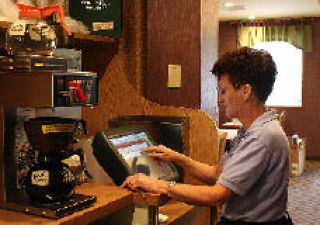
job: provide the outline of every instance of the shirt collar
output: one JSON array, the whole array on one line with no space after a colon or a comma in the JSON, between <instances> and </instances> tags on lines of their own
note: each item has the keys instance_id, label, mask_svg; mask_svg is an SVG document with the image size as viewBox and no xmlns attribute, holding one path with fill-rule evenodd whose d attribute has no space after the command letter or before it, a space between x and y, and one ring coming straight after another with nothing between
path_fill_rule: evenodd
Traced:
<instances>
[{"instance_id":1,"label":"shirt collar","mask_svg":"<svg viewBox=\"0 0 320 225\"><path fill-rule=\"evenodd\" d=\"M254 120L254 121L249 128L247 132L248 133L253 130L257 127L259 127L263 125L264 124L276 119L277 117L276 112L271 110L264 113L260 116ZM239 128L242 129L241 131L239 130L240 133L246 133L244 129L244 127Z\"/></svg>"}]
</instances>

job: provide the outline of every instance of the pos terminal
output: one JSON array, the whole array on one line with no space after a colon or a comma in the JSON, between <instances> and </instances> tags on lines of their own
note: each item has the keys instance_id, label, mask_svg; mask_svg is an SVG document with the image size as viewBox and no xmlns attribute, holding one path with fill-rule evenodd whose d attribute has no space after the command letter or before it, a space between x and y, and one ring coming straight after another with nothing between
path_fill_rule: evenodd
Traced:
<instances>
[{"instance_id":1,"label":"pos terminal","mask_svg":"<svg viewBox=\"0 0 320 225\"><path fill-rule=\"evenodd\" d=\"M179 180L180 176L176 167L173 163L163 162L158 162L149 157L147 153L140 152L141 149L156 145L144 127L137 125L132 126L125 126L111 129L104 131L98 132L95 136L92 143L93 151L95 157L99 163L113 180L115 184L120 185L122 184L126 177L138 173L142 173L153 178L158 179L172 181Z\"/></svg>"}]
</instances>

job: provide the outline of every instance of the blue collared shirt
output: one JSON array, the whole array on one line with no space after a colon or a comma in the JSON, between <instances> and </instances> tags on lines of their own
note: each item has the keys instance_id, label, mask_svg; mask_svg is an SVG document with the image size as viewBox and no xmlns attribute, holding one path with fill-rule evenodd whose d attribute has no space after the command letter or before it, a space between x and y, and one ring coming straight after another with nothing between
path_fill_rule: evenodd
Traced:
<instances>
[{"instance_id":1,"label":"blue collared shirt","mask_svg":"<svg viewBox=\"0 0 320 225\"><path fill-rule=\"evenodd\" d=\"M233 142L230 150L224 156L221 163L223 168L222 172L217 182L231 190L235 193L224 205L222 215L228 219L237 220L241 220L249 222L265 222L277 220L284 215L287 203L287 192L289 176L289 147L287 138L273 111L268 111L255 120L246 132L242 127L239 131Z\"/></svg>"}]
</instances>

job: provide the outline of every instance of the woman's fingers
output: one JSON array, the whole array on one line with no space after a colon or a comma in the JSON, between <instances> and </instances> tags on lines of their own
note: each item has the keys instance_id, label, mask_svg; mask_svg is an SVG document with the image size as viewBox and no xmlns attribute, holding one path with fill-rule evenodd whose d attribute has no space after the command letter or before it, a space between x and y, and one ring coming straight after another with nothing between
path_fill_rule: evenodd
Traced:
<instances>
[{"instance_id":1,"label":"woman's fingers","mask_svg":"<svg viewBox=\"0 0 320 225\"><path fill-rule=\"evenodd\" d=\"M131 176L127 177L125 181L124 181L120 187L123 188L130 188L131 190L131 186L135 184L136 182L134 176Z\"/></svg>"},{"instance_id":2,"label":"woman's fingers","mask_svg":"<svg viewBox=\"0 0 320 225\"><path fill-rule=\"evenodd\" d=\"M138 173L133 176L127 177L127 178L121 186L122 187L127 188L133 191L146 191L152 193L159 193L161 192L157 184L158 181L153 179L149 177L144 174Z\"/></svg>"},{"instance_id":3,"label":"woman's fingers","mask_svg":"<svg viewBox=\"0 0 320 225\"><path fill-rule=\"evenodd\" d=\"M146 148L141 150L141 152L144 152L148 154L148 156L156 160L165 161L167 161L169 158L168 151L162 146L151 146L153 147Z\"/></svg>"},{"instance_id":4,"label":"woman's fingers","mask_svg":"<svg viewBox=\"0 0 320 225\"><path fill-rule=\"evenodd\" d=\"M136 175L127 177L125 181L124 181L120 187L123 188L127 188L134 191L138 191L140 187L139 182L139 176L141 175L137 174Z\"/></svg>"},{"instance_id":5,"label":"woman's fingers","mask_svg":"<svg viewBox=\"0 0 320 225\"><path fill-rule=\"evenodd\" d=\"M163 160L161 161L165 160L165 161L169 159L169 156L167 154L163 153L155 153L157 154L152 154L150 157L160 160Z\"/></svg>"},{"instance_id":6,"label":"woman's fingers","mask_svg":"<svg viewBox=\"0 0 320 225\"><path fill-rule=\"evenodd\" d=\"M126 178L126 180L122 183L120 187L123 188L124 188L128 187L129 183L128 178Z\"/></svg>"},{"instance_id":7,"label":"woman's fingers","mask_svg":"<svg viewBox=\"0 0 320 225\"><path fill-rule=\"evenodd\" d=\"M162 152L162 149L158 146L153 146L139 150L142 152L150 153L155 152Z\"/></svg>"}]
</instances>

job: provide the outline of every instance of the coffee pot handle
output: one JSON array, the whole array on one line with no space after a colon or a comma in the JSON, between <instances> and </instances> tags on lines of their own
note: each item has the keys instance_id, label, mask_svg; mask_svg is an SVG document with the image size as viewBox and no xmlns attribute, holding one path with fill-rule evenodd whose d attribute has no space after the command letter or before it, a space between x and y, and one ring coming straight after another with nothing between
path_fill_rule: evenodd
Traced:
<instances>
[{"instance_id":1,"label":"coffee pot handle","mask_svg":"<svg viewBox=\"0 0 320 225\"><path fill-rule=\"evenodd\" d=\"M84 155L83 149L79 148L75 150L74 149L73 154L79 155L78 156L80 157L80 161L81 167L86 176L90 179L92 179L92 175L89 172L85 164Z\"/></svg>"},{"instance_id":2,"label":"coffee pot handle","mask_svg":"<svg viewBox=\"0 0 320 225\"><path fill-rule=\"evenodd\" d=\"M66 24L65 19L64 11L62 5L60 4L53 5L42 7L31 6L19 3L16 4L19 9L19 18L29 17L40 18L44 18L49 16L55 13L58 13L61 25L67 34L70 35L72 34L71 31Z\"/></svg>"},{"instance_id":3,"label":"coffee pot handle","mask_svg":"<svg viewBox=\"0 0 320 225\"><path fill-rule=\"evenodd\" d=\"M84 155L83 149L79 148L78 148L71 153L77 155L78 155L80 159L80 164L82 169L86 176L90 179L92 179L92 175L89 172L85 164ZM83 125L82 126L83 132L86 136L88 134L86 121L81 119L82 120L78 120L75 127L75 134L79 135L80 133L80 132L78 133L79 128L79 124ZM74 143L77 143L77 140L74 140Z\"/></svg>"},{"instance_id":4,"label":"coffee pot handle","mask_svg":"<svg viewBox=\"0 0 320 225\"><path fill-rule=\"evenodd\" d=\"M78 120L75 127L75 134L79 135L81 133L78 133L79 125L80 123L82 126L83 132L86 136L88 133L87 129L87 125L86 121L81 119L82 120Z\"/></svg>"}]
</instances>

